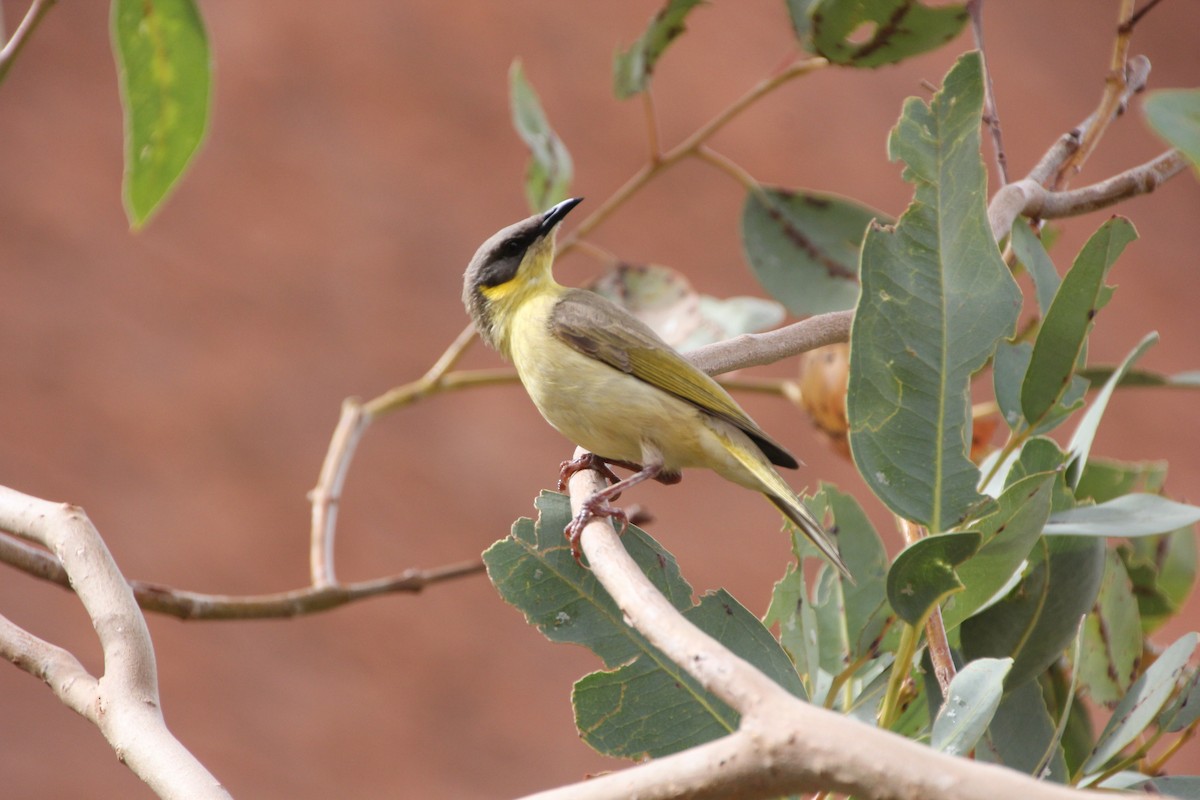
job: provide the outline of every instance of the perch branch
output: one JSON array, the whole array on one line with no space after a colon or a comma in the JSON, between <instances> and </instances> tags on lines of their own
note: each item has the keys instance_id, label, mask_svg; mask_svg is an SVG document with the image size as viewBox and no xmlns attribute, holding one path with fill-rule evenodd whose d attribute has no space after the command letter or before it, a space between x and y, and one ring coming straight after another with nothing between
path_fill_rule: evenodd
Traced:
<instances>
[{"instance_id":1,"label":"perch branch","mask_svg":"<svg viewBox=\"0 0 1200 800\"><path fill-rule=\"evenodd\" d=\"M47 682L62 702L96 725L122 761L161 798L229 798L222 786L168 730L160 709L155 658L147 626L129 587L93 525L80 507L51 503L0 486L0 527L53 552L69 577L74 590L93 623L103 651L104 674L94 679L70 653L27 633L6 619L0 622L0 652L17 666Z\"/></svg>"},{"instance_id":2,"label":"perch branch","mask_svg":"<svg viewBox=\"0 0 1200 800\"><path fill-rule=\"evenodd\" d=\"M533 795L528 800L600 800L610 798L766 798L801 792L832 791L876 800L920 797L926 800L991 800L996 797L1021 797L1030 800L1099 800L1109 795L1041 782L1010 769L946 755L918 743L799 700L689 622L653 587L622 547L621 540L607 521L592 521L583 531L581 544L594 573L622 611L628 623L701 684L741 714L739 728L730 735L685 751L572 785ZM573 509L605 485L597 472L581 471L569 481Z\"/></svg>"}]
</instances>

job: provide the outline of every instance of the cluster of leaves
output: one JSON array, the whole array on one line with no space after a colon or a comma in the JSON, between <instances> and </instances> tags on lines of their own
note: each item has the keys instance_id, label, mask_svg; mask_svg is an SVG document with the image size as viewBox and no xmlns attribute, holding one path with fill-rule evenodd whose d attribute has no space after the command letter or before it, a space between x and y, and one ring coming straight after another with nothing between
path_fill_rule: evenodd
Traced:
<instances>
[{"instance_id":1,"label":"cluster of leaves","mask_svg":"<svg viewBox=\"0 0 1200 800\"><path fill-rule=\"evenodd\" d=\"M986 174L979 150L984 77L977 53L960 57L931 101L908 100L887 144L915 190L912 202L896 222L854 200L802 190L756 187L748 192L740 221L747 260L766 291L795 314L854 308L848 400L851 452L864 482L887 508L929 533L892 558L856 499L826 485L810 503L830 524L856 582L852 584L823 562L811 582L797 565L788 565L761 623L724 591L704 595L696 605L671 556L640 530L625 535L626 547L659 588L688 618L799 696L954 753L968 753L1055 781L1120 788L1139 786L1200 797L1200 779L1151 777L1162 762L1147 758L1153 746L1182 741L1200 722L1200 670L1188 665L1200 637L1189 633L1161 652L1146 638L1182 607L1196 577L1195 508L1161 496L1167 468L1162 462L1119 463L1092 455L1092 442L1112 393L1128 385L1196 385L1195 375L1163 377L1132 369L1157 336L1149 333L1116 367L1088 366L1087 337L1113 291L1104 279L1136 233L1127 219L1111 218L1092 236L1061 279L1040 237L1024 222L1013 227L1014 269L1004 262L988 222ZM584 740L604 754L634 758L669 754L733 730L737 717L628 627L601 587L573 561L560 533L570 516L565 497L546 493L537 499L538 521L522 520L484 558L499 591L551 639L590 646L607 667L578 681L572 698ZM956 36L968 18L962 6L927 7L907 1L787 0L792 27L806 49L846 67L874 67L929 50ZM526 189L534 209L559 200L570 187L570 161L527 82L514 70L513 115L532 154ZM664 49L680 34L695 0L670 0L634 45L615 57L615 93L620 99L644 90ZM989 373L997 407L1009 429L1005 445L979 465L970 460L972 384ZM1154 128L1196 160L1198 92L1153 95L1146 105ZM921 632L937 609L959 671L945 694L933 678ZM1024 268L1033 279L1027 324L1016 334L1024 300L1013 270ZM1112 710L1097 732L1080 697ZM792 537L796 560L818 555L800 535ZM1047 434L1075 420L1065 449Z\"/></svg>"}]
</instances>

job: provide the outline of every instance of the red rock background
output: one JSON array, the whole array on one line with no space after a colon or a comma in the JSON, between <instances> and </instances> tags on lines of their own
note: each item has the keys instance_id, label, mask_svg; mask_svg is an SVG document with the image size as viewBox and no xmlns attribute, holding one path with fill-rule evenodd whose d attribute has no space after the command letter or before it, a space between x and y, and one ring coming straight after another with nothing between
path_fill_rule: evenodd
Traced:
<instances>
[{"instance_id":1,"label":"red rock background","mask_svg":"<svg viewBox=\"0 0 1200 800\"><path fill-rule=\"evenodd\" d=\"M598 4L534 2L203 2L217 69L210 138L174 197L143 233L130 233L119 203L123 135L104 2L55 6L0 91L0 482L36 495L85 505L127 576L208 592L247 593L297 588L307 580L307 501L344 396L371 396L419 376L463 327L460 273L480 240L526 212L520 185L526 154L508 124L506 69L519 56L577 165L575 188L592 210L641 164L646 153L640 104L611 98L611 53L637 36L660 3L632 0ZM584 649L549 645L479 577L289 622L186 623L152 616L165 715L174 732L238 797L506 797L620 767L577 741L568 700L572 681L598 664ZM348 480L338 543L340 575L348 580L471 558L508 530L570 451L515 387L437 398L397 414L370 430ZM713 144L763 181L844 193L896 214L911 196L883 147L904 98L937 81L970 41L966 35L936 54L873 72L829 70L783 88L720 134ZM1100 96L1117 3L1020 1L987 5L988 41L1011 166L1022 175L1056 136L1086 116ZM1151 328L1164 336L1144 365L1168 372L1199 367L1195 241L1200 191L1187 175L1122 208L1143 234L1113 271L1120 290L1100 318L1092 354L1114 362ZM594 241L630 260L666 263L686 271L706 294L760 293L742 261L736 225L741 189L706 165L685 163L663 176L596 232ZM650 487L638 497L658 514L657 531L698 591L723 586L760 614L787 555L770 505L702 474L675 488ZM663 60L654 87L666 144L677 142L794 53L780 1L716 2L692 15L689 32ZM0 668L0 784L6 797L149 797L96 732L23 671ZM1138 390L1116 397L1098 447L1113 457L1171 459L1171 492L1200 500L1194 393ZM100 668L99 647L72 594L1 569L0 612ZM1164 2L1137 28L1132 51L1152 57L1154 87L1195 86L1200 78L1195 2ZM833 481L871 503L850 467L826 450L804 420L780 401L745 397L750 412L809 463L796 482ZM1083 177L1097 180L1162 150L1135 110L1117 124ZM1061 269L1105 214L1069 221L1056 255ZM562 281L579 284L598 272L598 262L573 254L558 269ZM467 365L495 366L496 356L477 347ZM1162 637L1196 626L1194 609ZM11 30L25 4L2 4ZM1193 746L1179 769L1200 769Z\"/></svg>"}]
</instances>

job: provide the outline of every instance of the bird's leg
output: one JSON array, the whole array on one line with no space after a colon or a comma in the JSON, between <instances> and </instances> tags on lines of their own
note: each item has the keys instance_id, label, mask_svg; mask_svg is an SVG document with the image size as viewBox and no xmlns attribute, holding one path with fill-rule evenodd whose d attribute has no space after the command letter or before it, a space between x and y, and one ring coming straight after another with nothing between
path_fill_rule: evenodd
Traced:
<instances>
[{"instance_id":1,"label":"bird's leg","mask_svg":"<svg viewBox=\"0 0 1200 800\"><path fill-rule=\"evenodd\" d=\"M616 519L620 521L619 533L624 533L629 521L625 511L610 505L610 501L616 499L624 490L647 480L658 477L663 471L663 465L660 457L630 476L592 494L582 503L579 511L563 532L570 543L572 553L577 562L581 563L580 537L586 524L594 518L607 517Z\"/></svg>"}]
</instances>

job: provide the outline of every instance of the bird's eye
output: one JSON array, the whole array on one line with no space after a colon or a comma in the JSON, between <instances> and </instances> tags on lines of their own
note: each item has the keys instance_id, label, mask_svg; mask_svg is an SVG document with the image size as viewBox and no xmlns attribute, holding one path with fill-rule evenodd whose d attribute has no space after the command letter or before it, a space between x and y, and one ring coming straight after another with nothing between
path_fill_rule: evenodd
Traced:
<instances>
[{"instance_id":1,"label":"bird's eye","mask_svg":"<svg viewBox=\"0 0 1200 800\"><path fill-rule=\"evenodd\" d=\"M501 246L500 252L503 257L513 257L519 254L523 248L523 242L515 238L506 240Z\"/></svg>"}]
</instances>

